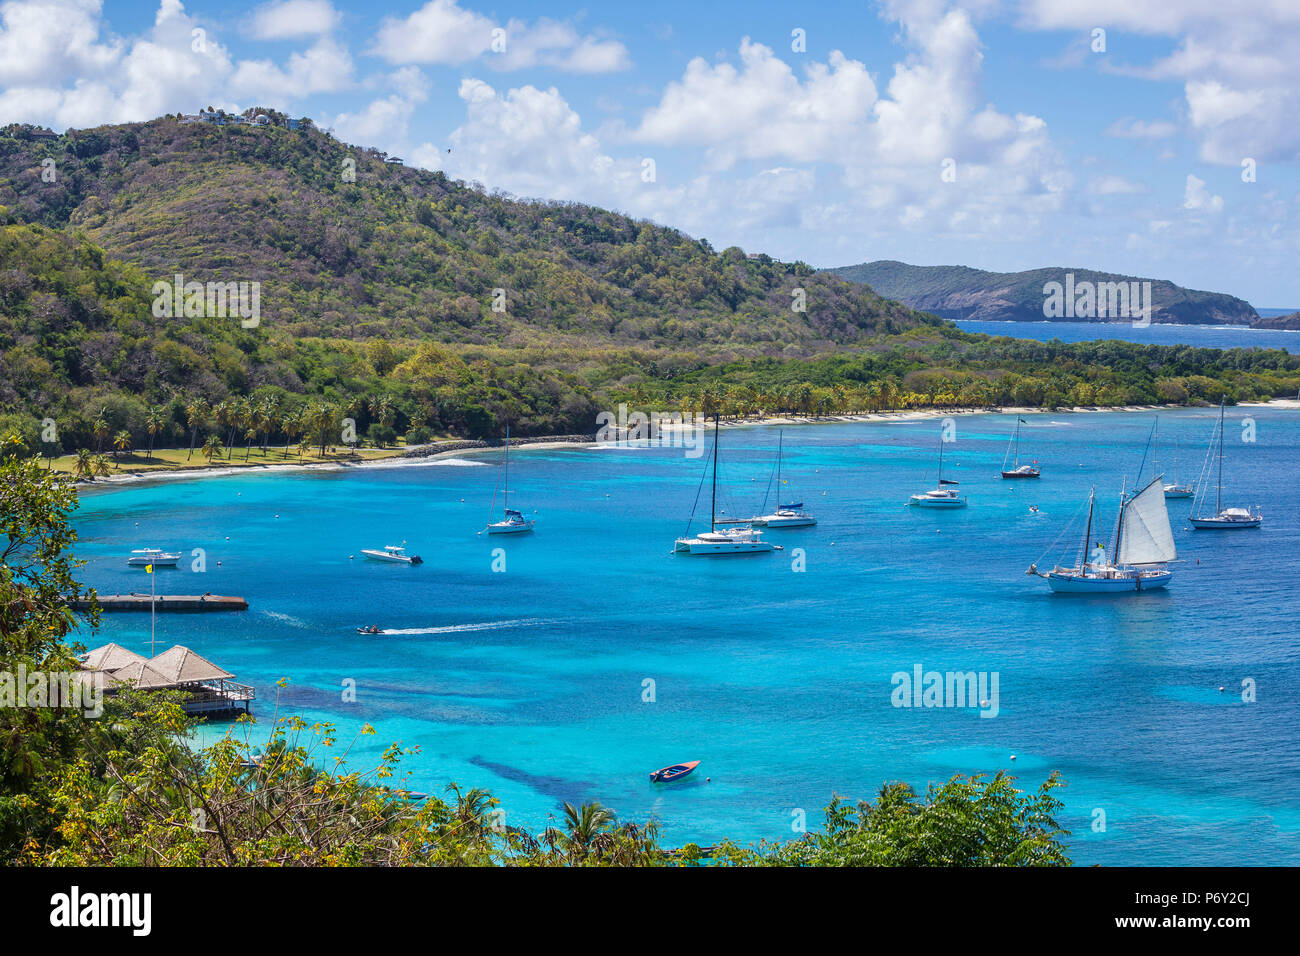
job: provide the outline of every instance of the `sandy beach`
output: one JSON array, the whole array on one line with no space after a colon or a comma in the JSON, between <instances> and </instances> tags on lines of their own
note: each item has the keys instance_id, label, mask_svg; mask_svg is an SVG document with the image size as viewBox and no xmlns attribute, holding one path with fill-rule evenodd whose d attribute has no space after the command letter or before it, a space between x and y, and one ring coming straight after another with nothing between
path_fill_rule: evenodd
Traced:
<instances>
[{"instance_id":1,"label":"sandy beach","mask_svg":"<svg viewBox=\"0 0 1300 956\"><path fill-rule=\"evenodd\" d=\"M394 449L393 454L367 460L324 462L297 464L289 462L119 473L92 481L77 481L78 488L98 488L149 481L196 479L245 474L290 473L435 466L452 467L482 467L492 464L478 459L485 455L499 455L502 446L466 447L457 441L446 443L458 446L440 451L435 444L413 449ZM1007 406L1000 409L973 408L938 410L933 409L847 414L828 416L776 416L728 419L720 422L722 428L770 426L814 426L856 422L907 422L982 414L1043 414L1044 408ZM1188 407L1179 405L1133 405L1118 407L1072 407L1052 409L1051 414L1094 414L1172 410ZM570 440L512 441L512 451L545 450L600 447L610 442ZM1268 402L1240 403L1239 408L1261 407L1300 410L1300 399L1275 399ZM662 433L672 433L697 427L694 423L664 422L656 426Z\"/></svg>"}]
</instances>

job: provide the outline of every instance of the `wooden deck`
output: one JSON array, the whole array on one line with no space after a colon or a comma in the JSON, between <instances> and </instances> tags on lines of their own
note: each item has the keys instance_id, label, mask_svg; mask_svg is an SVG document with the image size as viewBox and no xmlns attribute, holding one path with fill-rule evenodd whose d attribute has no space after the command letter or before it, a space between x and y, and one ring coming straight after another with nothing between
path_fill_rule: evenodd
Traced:
<instances>
[{"instance_id":1,"label":"wooden deck","mask_svg":"<svg viewBox=\"0 0 1300 956\"><path fill-rule=\"evenodd\" d=\"M158 595L152 598L150 594L133 593L129 594L98 595L99 606L105 611L149 611L152 602L157 612L243 611L248 609L248 601L241 597L206 594L202 595ZM82 611L90 609L89 597L79 596L71 599L69 603L74 610Z\"/></svg>"}]
</instances>

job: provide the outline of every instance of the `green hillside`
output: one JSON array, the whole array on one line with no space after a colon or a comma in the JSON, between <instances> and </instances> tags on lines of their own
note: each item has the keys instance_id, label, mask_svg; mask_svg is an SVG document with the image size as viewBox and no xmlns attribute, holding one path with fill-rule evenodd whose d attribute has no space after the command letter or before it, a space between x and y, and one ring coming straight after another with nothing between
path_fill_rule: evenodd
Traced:
<instances>
[{"instance_id":1,"label":"green hillside","mask_svg":"<svg viewBox=\"0 0 1300 956\"><path fill-rule=\"evenodd\" d=\"M663 347L738 348L755 354L826 349L918 323L909 309L799 263L785 264L730 248L719 253L682 233L593 207L571 203L520 202L431 173L385 162L384 155L349 146L312 127L184 125L172 117L154 121L71 132L57 139L39 139L20 126L0 131L0 201L13 220L80 230L114 257L136 266L152 280L259 281L265 322L297 336L426 336L447 342L521 346L545 342L560 346L646 344ZM794 289L805 288L806 313L791 310ZM54 159L55 182L43 181L46 159ZM496 289L504 290L503 312L492 309Z\"/></svg>"},{"instance_id":2,"label":"green hillside","mask_svg":"<svg viewBox=\"0 0 1300 956\"><path fill-rule=\"evenodd\" d=\"M1259 317L1248 302L1230 295L1185 289L1167 281L1071 268L1047 268L1014 273L997 273L961 266L915 266L889 259L824 270L853 282L866 284L882 295L944 318L995 321L1042 321L1052 318L1044 313L1045 285L1052 282L1065 284L1067 273L1073 275L1074 284L1151 281L1152 323L1249 325ZM1090 321L1087 317L1058 319L1064 321ZM1098 321L1116 321L1112 318L1094 318Z\"/></svg>"}]
</instances>

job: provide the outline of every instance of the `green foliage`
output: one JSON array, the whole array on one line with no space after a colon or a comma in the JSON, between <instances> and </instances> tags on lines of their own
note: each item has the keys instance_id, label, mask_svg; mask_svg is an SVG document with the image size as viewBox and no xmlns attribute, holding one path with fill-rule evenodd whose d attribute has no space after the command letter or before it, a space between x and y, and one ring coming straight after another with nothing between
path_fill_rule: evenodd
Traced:
<instances>
[{"instance_id":1,"label":"green foliage","mask_svg":"<svg viewBox=\"0 0 1300 956\"><path fill-rule=\"evenodd\" d=\"M874 805L863 800L854 808L836 797L826 809L826 829L785 843L762 845L751 851L727 844L715 851L719 862L731 865L984 867L989 866L1069 866L1071 861L1058 840L1069 835L1054 819L1063 805L1052 792L1063 784L1056 772L1029 796L1014 788L1014 778L1000 771L990 779L957 775L942 785L930 787L923 802L908 784L896 783L883 786Z\"/></svg>"}]
</instances>

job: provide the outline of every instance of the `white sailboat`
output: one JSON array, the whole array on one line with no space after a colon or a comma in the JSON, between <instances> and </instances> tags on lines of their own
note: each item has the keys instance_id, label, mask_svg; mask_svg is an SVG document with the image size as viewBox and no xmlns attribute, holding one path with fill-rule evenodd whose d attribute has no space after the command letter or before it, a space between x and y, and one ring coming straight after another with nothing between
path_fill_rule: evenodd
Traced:
<instances>
[{"instance_id":1,"label":"white sailboat","mask_svg":"<svg viewBox=\"0 0 1300 956\"><path fill-rule=\"evenodd\" d=\"M1020 425L1027 423L1017 416L1017 422L1002 465L1001 474L1002 479L1035 479L1040 477L1040 470L1030 464L1020 465L1019 460L1019 439ZM1011 468L1007 469L1007 463L1013 451L1014 444L1014 462Z\"/></svg>"},{"instance_id":2,"label":"white sailboat","mask_svg":"<svg viewBox=\"0 0 1300 956\"><path fill-rule=\"evenodd\" d=\"M1218 529L1238 529L1259 528L1262 522L1262 515L1259 511L1236 507L1224 508L1222 502L1222 479L1224 452L1224 428L1225 398L1221 403L1220 417L1217 430L1217 471L1215 480L1216 498L1214 514L1206 514L1208 475L1215 446L1213 435L1209 446L1190 520L1194 528L1211 530Z\"/></svg>"},{"instance_id":3,"label":"white sailboat","mask_svg":"<svg viewBox=\"0 0 1300 956\"><path fill-rule=\"evenodd\" d=\"M755 530L750 524L719 528L717 517L717 500L716 489L718 450L718 417L715 415L715 439L713 452L710 530L691 537L689 531L689 522L686 536L675 539L673 552L694 555L734 555L772 552L776 548L772 544L761 539L762 532Z\"/></svg>"},{"instance_id":4,"label":"white sailboat","mask_svg":"<svg viewBox=\"0 0 1300 956\"><path fill-rule=\"evenodd\" d=\"M780 528L812 526L817 523L815 516L804 510L803 501L797 501L784 504L780 503L782 495L782 483L781 473L783 446L783 429L779 433L778 455L776 465L776 478L778 505L774 512L760 515L752 519L751 525L772 528ZM764 501L764 508L767 501L766 494Z\"/></svg>"},{"instance_id":5,"label":"white sailboat","mask_svg":"<svg viewBox=\"0 0 1300 956\"><path fill-rule=\"evenodd\" d=\"M529 532L533 531L535 519L524 516L520 511L509 508L508 495L508 465L509 443L509 427L507 423L506 434L506 440L503 459L503 517L500 521L489 523L485 531L490 534L508 534Z\"/></svg>"},{"instance_id":6,"label":"white sailboat","mask_svg":"<svg viewBox=\"0 0 1300 956\"><path fill-rule=\"evenodd\" d=\"M1174 574L1166 565L1177 557L1163 492L1163 476L1157 476L1132 497L1126 497L1121 491L1119 512L1111 550L1107 551L1099 542L1089 553L1094 521L1095 488L1088 498L1088 517L1076 562L1070 566L1058 565L1045 574L1032 564L1027 573L1045 578L1054 593L1102 593L1137 592L1165 587Z\"/></svg>"},{"instance_id":7,"label":"white sailboat","mask_svg":"<svg viewBox=\"0 0 1300 956\"><path fill-rule=\"evenodd\" d=\"M1195 497L1196 485L1181 484L1178 480L1178 440L1176 436L1173 464L1173 482L1163 486L1166 499L1186 499Z\"/></svg>"},{"instance_id":8,"label":"white sailboat","mask_svg":"<svg viewBox=\"0 0 1300 956\"><path fill-rule=\"evenodd\" d=\"M959 483L954 480L942 479L942 473L943 451L945 442L941 438L939 451L938 474L938 481L936 489L910 496L909 506L946 509L965 507L967 503L966 498L950 486L954 486Z\"/></svg>"}]
</instances>

